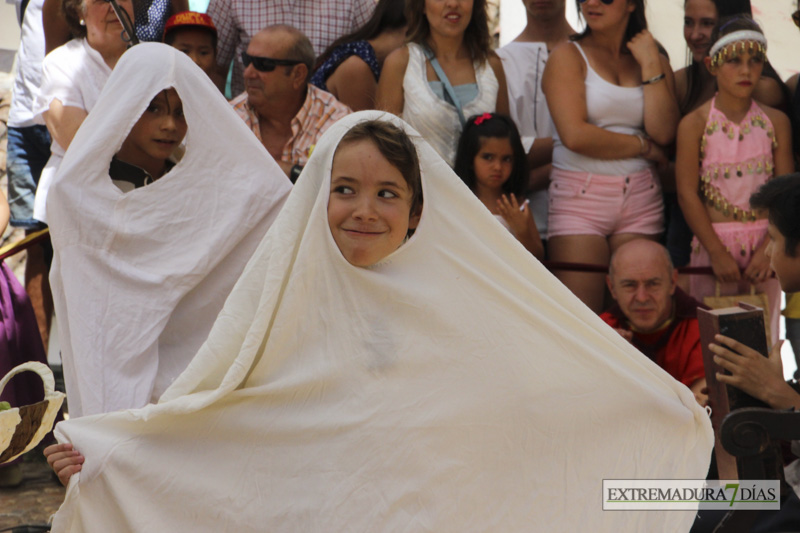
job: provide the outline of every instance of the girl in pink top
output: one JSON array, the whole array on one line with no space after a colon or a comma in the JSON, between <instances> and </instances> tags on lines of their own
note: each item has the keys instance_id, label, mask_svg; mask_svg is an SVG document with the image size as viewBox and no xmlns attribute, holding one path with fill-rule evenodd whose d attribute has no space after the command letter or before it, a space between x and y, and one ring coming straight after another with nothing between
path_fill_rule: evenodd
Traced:
<instances>
[{"instance_id":1,"label":"girl in pink top","mask_svg":"<svg viewBox=\"0 0 800 533\"><path fill-rule=\"evenodd\" d=\"M686 116L679 125L676 170L680 205L695 236L692 246L691 266L712 266L714 276L691 276L691 293L697 300L715 294L716 282L720 282L720 295L747 293L752 285L769 296L772 340L777 340L780 303L780 288L764 252L768 243L766 215L749 209L749 196L773 176L792 172L791 131L788 118L778 110L757 104L752 97L766 58L766 40L760 27L749 17L739 16L721 20L712 36L713 45L705 65L717 80L718 92L714 98Z\"/></svg>"}]
</instances>

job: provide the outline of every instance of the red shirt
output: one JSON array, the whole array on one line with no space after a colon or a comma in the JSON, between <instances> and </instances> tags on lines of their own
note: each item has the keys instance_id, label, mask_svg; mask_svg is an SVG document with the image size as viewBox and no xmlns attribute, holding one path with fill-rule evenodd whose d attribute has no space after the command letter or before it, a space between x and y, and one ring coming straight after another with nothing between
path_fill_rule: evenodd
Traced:
<instances>
[{"instance_id":1,"label":"red shirt","mask_svg":"<svg viewBox=\"0 0 800 533\"><path fill-rule=\"evenodd\" d=\"M634 333L634 344L677 380L690 387L697 380L705 377L698 322L694 316L690 316L696 308L689 310L691 298L684 293L676 294L674 302L677 308L674 327L666 326L659 331L647 334ZM600 315L601 319L614 328L629 330L628 324L618 307L614 308ZM669 338L663 344L662 337L666 334L670 334ZM654 357L647 353L655 349Z\"/></svg>"}]
</instances>

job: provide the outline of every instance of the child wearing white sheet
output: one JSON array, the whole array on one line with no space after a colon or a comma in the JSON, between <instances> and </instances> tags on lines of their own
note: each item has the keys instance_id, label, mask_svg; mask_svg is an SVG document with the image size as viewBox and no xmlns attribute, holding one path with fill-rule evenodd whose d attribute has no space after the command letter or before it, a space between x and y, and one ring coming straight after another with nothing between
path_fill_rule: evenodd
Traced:
<instances>
[{"instance_id":1,"label":"child wearing white sheet","mask_svg":"<svg viewBox=\"0 0 800 533\"><path fill-rule=\"evenodd\" d=\"M170 159L176 148L182 143L187 131L187 125L183 113L182 103L175 89L170 88L158 93L135 124L110 164L109 175L116 186L123 192L128 192L158 180L175 165ZM44 455L61 482L66 485L72 474L80 471L85 458L77 450L73 450L71 444L55 444L45 448Z\"/></svg>"}]
</instances>

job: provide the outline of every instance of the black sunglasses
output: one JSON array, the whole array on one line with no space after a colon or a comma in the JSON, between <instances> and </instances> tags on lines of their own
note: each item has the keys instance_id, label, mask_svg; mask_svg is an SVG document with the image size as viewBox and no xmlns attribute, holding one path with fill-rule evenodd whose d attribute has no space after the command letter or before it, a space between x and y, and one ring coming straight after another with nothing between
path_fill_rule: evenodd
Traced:
<instances>
[{"instance_id":1,"label":"black sunglasses","mask_svg":"<svg viewBox=\"0 0 800 533\"><path fill-rule=\"evenodd\" d=\"M800 27L800 9L792 13L791 17L796 26Z\"/></svg>"},{"instance_id":2,"label":"black sunglasses","mask_svg":"<svg viewBox=\"0 0 800 533\"><path fill-rule=\"evenodd\" d=\"M265 57L252 56L242 51L241 57L245 68L252 63L255 69L261 72L269 72L274 71L277 66L294 66L303 62L299 60L276 59Z\"/></svg>"},{"instance_id":3,"label":"black sunglasses","mask_svg":"<svg viewBox=\"0 0 800 533\"><path fill-rule=\"evenodd\" d=\"M614 0L601 0L602 3L606 5L610 5L613 4ZM585 3L588 0L578 0L578 3L581 4Z\"/></svg>"}]
</instances>

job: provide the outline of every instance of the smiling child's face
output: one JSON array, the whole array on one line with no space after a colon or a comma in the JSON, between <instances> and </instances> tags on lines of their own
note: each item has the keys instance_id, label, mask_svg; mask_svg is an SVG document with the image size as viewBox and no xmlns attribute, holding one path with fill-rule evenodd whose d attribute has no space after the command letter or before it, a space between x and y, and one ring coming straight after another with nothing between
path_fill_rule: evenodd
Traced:
<instances>
[{"instance_id":1,"label":"smiling child's face","mask_svg":"<svg viewBox=\"0 0 800 533\"><path fill-rule=\"evenodd\" d=\"M328 221L334 240L345 259L355 266L366 267L377 263L395 251L404 241L410 229L415 228L419 221L419 214L411 215L412 192L401 172L386 159L371 140L360 140L340 144L335 153L332 166L330 195L328 205Z\"/></svg>"}]
</instances>

